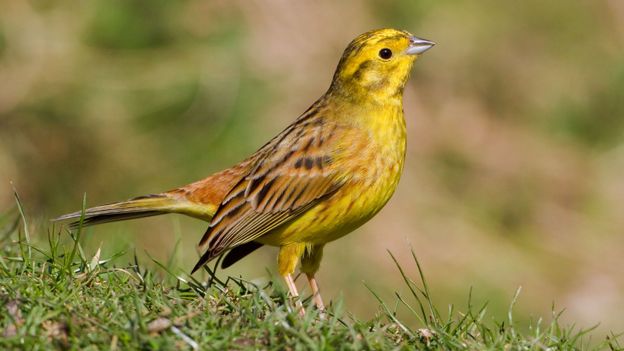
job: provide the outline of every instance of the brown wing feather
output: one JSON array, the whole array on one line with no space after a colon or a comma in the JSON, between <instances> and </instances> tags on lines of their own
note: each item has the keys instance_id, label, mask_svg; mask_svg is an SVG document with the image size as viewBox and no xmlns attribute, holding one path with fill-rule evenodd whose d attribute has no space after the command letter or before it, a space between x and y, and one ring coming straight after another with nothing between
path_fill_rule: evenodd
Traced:
<instances>
[{"instance_id":1,"label":"brown wing feather","mask_svg":"<svg viewBox=\"0 0 624 351\"><path fill-rule=\"evenodd\" d=\"M305 115L257 152L258 157L255 166L224 198L211 222L210 226L200 242L200 249L207 249L192 272L224 251L236 246L252 241L278 227L296 218L325 198L332 195L344 182L332 168L333 157L327 143L331 143L335 128L326 126L320 118L304 119Z\"/></svg>"}]
</instances>

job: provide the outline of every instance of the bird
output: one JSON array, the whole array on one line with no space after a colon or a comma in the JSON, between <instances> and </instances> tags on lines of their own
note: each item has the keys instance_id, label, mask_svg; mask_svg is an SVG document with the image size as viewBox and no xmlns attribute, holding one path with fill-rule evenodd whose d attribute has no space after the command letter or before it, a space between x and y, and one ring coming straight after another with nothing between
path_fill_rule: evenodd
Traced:
<instances>
[{"instance_id":1,"label":"bird","mask_svg":"<svg viewBox=\"0 0 624 351\"><path fill-rule=\"evenodd\" d=\"M285 129L240 163L190 184L167 191L133 198L129 200L90 208L60 216L55 221L72 221L70 228L172 213L187 215L209 222L208 227L199 243L200 257L191 274L215 258L224 255L221 267L226 268L264 245L279 247L277 261L278 271L286 283L290 297L296 300L300 312L305 314L293 276L297 267L307 276L315 306L322 312L325 308L316 278L325 245L355 230L377 214L395 192L404 166L406 147L406 125L403 109L403 92L415 60L436 44L431 41L417 37L404 30L386 28L364 32L349 43L339 61L328 90Z\"/></svg>"}]
</instances>

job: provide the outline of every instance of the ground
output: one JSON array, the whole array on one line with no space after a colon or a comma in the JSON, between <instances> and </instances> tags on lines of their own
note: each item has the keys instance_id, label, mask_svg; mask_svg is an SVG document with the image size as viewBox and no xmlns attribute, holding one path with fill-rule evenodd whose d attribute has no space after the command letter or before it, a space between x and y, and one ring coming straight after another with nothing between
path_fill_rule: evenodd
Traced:
<instances>
[{"instance_id":1,"label":"ground","mask_svg":"<svg viewBox=\"0 0 624 351\"><path fill-rule=\"evenodd\" d=\"M486 306L479 307L469 304L461 309L450 306L443 314L437 309L415 255L413 264L417 265L420 277L408 277L397 262L397 274L402 277L412 295L406 296L396 295L396 301L385 302L371 289L371 303L379 304L379 311L374 319L364 321L356 319L343 309L340 300L333 303L323 315L312 308L309 298L304 302L308 307L305 317L299 317L281 284L273 277L264 282L249 282L239 278L220 278L210 266L199 281L168 264L156 261L118 265L121 254L101 258L99 249L93 253L84 252L80 244L81 229L75 232L49 230L47 245L35 240L22 215L21 224L3 226L0 261L0 300L4 306L0 313L0 349L49 349L51 344L56 349L191 349L360 350L418 349L427 350L575 350L598 349L622 350L622 344L616 335L599 340L591 337L591 331L560 325L557 312L547 321L540 319L528 325L514 324L512 309L517 296L510 304L509 315L505 320L496 321L487 315ZM408 310L416 322L401 320L397 317L397 310Z\"/></svg>"}]
</instances>

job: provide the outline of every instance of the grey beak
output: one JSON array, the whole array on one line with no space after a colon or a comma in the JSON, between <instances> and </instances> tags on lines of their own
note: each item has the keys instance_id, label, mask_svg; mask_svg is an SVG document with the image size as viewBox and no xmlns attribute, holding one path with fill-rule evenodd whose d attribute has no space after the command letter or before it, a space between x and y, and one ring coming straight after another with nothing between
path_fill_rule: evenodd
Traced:
<instances>
[{"instance_id":1,"label":"grey beak","mask_svg":"<svg viewBox=\"0 0 624 351\"><path fill-rule=\"evenodd\" d=\"M410 44L408 48L406 49L405 53L409 55L418 55L423 53L431 48L435 45L435 42L415 37L411 37L410 40Z\"/></svg>"}]
</instances>

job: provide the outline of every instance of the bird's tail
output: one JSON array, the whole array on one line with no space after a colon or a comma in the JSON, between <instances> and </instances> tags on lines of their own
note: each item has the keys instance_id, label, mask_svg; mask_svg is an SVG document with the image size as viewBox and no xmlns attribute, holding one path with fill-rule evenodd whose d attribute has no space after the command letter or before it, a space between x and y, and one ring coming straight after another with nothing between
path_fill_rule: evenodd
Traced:
<instances>
[{"instance_id":1,"label":"bird's tail","mask_svg":"<svg viewBox=\"0 0 624 351\"><path fill-rule=\"evenodd\" d=\"M153 216L168 213L177 213L189 215L200 219L209 220L216 210L216 206L209 204L203 204L190 201L184 197L174 193L162 193L137 197L126 201L108 204L85 209L83 218L83 211L79 211L63 215L52 221L65 221L72 220L69 224L70 228L74 229L81 225L86 226L138 218Z\"/></svg>"}]
</instances>

